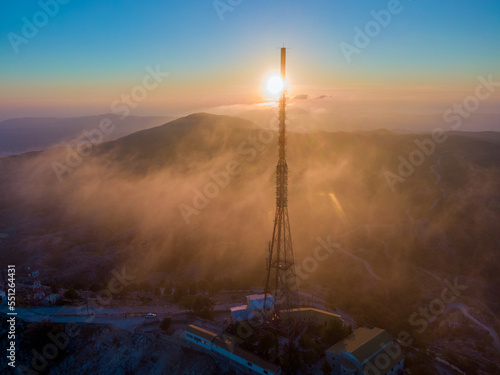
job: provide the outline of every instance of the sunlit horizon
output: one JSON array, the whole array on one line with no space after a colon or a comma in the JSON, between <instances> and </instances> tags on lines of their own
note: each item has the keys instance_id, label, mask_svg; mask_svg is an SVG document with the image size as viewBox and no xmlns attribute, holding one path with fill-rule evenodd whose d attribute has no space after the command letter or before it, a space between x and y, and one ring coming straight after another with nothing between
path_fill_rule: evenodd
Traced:
<instances>
[{"instance_id":1,"label":"sunlit horizon","mask_svg":"<svg viewBox=\"0 0 500 375\"><path fill-rule=\"evenodd\" d=\"M106 4L94 5L79 3L60 4L55 15L30 35L29 24L40 9L38 4L9 4L8 10L0 15L3 90L0 94L0 121L18 117L74 117L114 113L118 100L142 83L149 67L169 74L135 106L130 106L130 115L179 117L196 112L221 113L231 108L262 109L272 97L266 87L267 77L277 73L279 48L284 44L288 49L288 94L294 106L312 114L319 111L341 116L355 111L376 114L382 112L396 116L395 122L405 114L431 115L445 112L448 107L474 92L478 77L497 73L500 51L496 46L496 37L500 32L500 6L498 2L464 3L452 6L427 0L415 2L403 1L394 2L391 9L386 1L349 3L305 4L297 0L266 3L264 14L260 3L244 2L221 14L210 2L202 2L195 7L182 3L151 2L146 13L141 4L112 5ZM498 117L499 91L476 111ZM473 123L470 130L481 129L481 125ZM388 123L387 127L397 127L397 123ZM228 111L237 116L239 111Z\"/></svg>"}]
</instances>

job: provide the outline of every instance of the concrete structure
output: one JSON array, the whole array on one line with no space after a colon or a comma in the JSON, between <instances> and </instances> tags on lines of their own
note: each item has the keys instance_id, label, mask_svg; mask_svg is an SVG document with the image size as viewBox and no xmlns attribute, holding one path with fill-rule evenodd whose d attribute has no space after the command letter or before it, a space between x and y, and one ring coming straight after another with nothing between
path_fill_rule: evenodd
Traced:
<instances>
[{"instance_id":1,"label":"concrete structure","mask_svg":"<svg viewBox=\"0 0 500 375\"><path fill-rule=\"evenodd\" d=\"M246 296L247 301L247 305L242 305L230 308L232 318L233 322L249 320L254 319L260 319L265 316L271 313L274 306L274 301L273 296L267 293L267 299L265 294L255 294ZM264 310L264 304L265 303L266 307Z\"/></svg>"},{"instance_id":2,"label":"concrete structure","mask_svg":"<svg viewBox=\"0 0 500 375\"><path fill-rule=\"evenodd\" d=\"M386 331L379 328L358 328L349 336L334 345L326 351L326 358L333 370L331 374L348 375L398 375L404 373L404 357L398 344L393 342L392 338Z\"/></svg>"},{"instance_id":3,"label":"concrete structure","mask_svg":"<svg viewBox=\"0 0 500 375\"><path fill-rule=\"evenodd\" d=\"M190 341L202 346L205 345L208 349L212 342L216 337L216 334L202 328L193 325L189 325L185 332L185 338Z\"/></svg>"},{"instance_id":4,"label":"concrete structure","mask_svg":"<svg viewBox=\"0 0 500 375\"><path fill-rule=\"evenodd\" d=\"M274 300L272 295L268 294L266 299L266 294L255 294L253 295L246 296L247 300L247 304L250 309L255 313L259 312L260 313L264 314L264 302L265 304L265 311L269 314L274 306Z\"/></svg>"},{"instance_id":5,"label":"concrete structure","mask_svg":"<svg viewBox=\"0 0 500 375\"><path fill-rule=\"evenodd\" d=\"M273 363L266 361L254 354L240 348L234 344L235 340L229 335L225 334L224 337L219 337L214 333L197 326L189 325L185 331L185 339L206 349L219 354L261 375L280 375L281 371L280 367Z\"/></svg>"},{"instance_id":6,"label":"concrete structure","mask_svg":"<svg viewBox=\"0 0 500 375\"><path fill-rule=\"evenodd\" d=\"M253 314L247 305L240 305L242 306L238 306L230 308L231 315L232 319L233 322L244 321L250 319Z\"/></svg>"},{"instance_id":7,"label":"concrete structure","mask_svg":"<svg viewBox=\"0 0 500 375\"><path fill-rule=\"evenodd\" d=\"M291 319L296 322L300 322L317 325L326 326L331 319L337 319L341 320L340 315L334 314L326 311L313 308L297 308L280 312L280 319L285 320Z\"/></svg>"}]
</instances>

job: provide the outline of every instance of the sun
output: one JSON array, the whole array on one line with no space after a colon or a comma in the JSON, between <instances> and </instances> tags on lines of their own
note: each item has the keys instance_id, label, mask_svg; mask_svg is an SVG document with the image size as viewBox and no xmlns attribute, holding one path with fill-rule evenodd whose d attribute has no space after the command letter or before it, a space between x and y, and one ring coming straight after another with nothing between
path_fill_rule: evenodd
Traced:
<instances>
[{"instance_id":1,"label":"sun","mask_svg":"<svg viewBox=\"0 0 500 375\"><path fill-rule=\"evenodd\" d=\"M267 90L270 94L275 95L281 94L284 88L284 84L283 80L281 76L276 74L271 76L267 79L267 83L266 86Z\"/></svg>"}]
</instances>

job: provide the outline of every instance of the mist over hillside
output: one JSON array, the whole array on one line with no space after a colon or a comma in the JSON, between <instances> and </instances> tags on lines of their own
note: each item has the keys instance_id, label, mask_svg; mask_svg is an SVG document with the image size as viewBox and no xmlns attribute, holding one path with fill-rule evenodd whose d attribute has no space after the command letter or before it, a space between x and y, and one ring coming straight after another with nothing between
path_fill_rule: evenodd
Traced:
<instances>
[{"instance_id":1,"label":"mist over hillside","mask_svg":"<svg viewBox=\"0 0 500 375\"><path fill-rule=\"evenodd\" d=\"M40 262L42 280L55 280L69 284L84 277L87 283L103 281L112 269L125 265L145 281L159 275L177 280L188 279L211 280L227 278L255 286L264 286L267 243L272 237L275 202L275 167L277 159L277 136L274 130L275 118L269 118L270 129L264 129L247 120L201 113L181 118L164 125L135 133L114 141L79 149L58 148L1 159L0 232L6 236L0 244L2 261L16 262L19 269ZM500 332L498 319L500 286L499 264L500 184L500 140L497 133L398 134L380 130L367 132L292 132L288 133L289 212L300 287L306 290L315 285L328 286L328 303L352 313L361 323L386 327L394 335L404 329L413 333L414 345L430 347L444 338L438 328L420 337L408 317L439 296L447 281L465 286L459 305L447 305L446 309L465 310L486 326ZM465 327L454 331L447 350L461 350L464 357L475 355L499 360L495 348L498 338L466 319L465 328L475 330L470 340L486 340L484 347L462 348ZM319 258L318 245L330 249ZM434 324L446 322L444 314Z\"/></svg>"},{"instance_id":2,"label":"mist over hillside","mask_svg":"<svg viewBox=\"0 0 500 375\"><path fill-rule=\"evenodd\" d=\"M465 132L500 132L500 115L496 109L496 102L483 111L478 111L466 118L457 126L456 118L446 117L446 102L440 107L430 111L419 111L414 108L406 108L402 103L400 108L388 108L385 102L366 104L360 112L358 101L341 101L330 99L311 99L305 100L290 98L288 102L287 115L293 119L290 123L290 130L296 132L325 131L331 132L336 131L371 131L379 129L386 129L398 133L423 133L430 132L438 126L449 130L453 129ZM215 113L230 115L247 119L261 126L269 126L269 121L274 111L272 107L267 109L258 107L230 106L216 109Z\"/></svg>"},{"instance_id":3,"label":"mist over hillside","mask_svg":"<svg viewBox=\"0 0 500 375\"><path fill-rule=\"evenodd\" d=\"M104 141L115 140L131 133L161 125L171 119L167 117L146 117L128 116L123 118L114 114L106 114L106 115L65 118L46 117L42 118L32 117L11 119L0 122L0 157L19 154L31 151L38 151L58 146L73 145L84 136L83 132L87 133L99 128L103 121L110 123L109 127L110 131L106 133Z\"/></svg>"}]
</instances>

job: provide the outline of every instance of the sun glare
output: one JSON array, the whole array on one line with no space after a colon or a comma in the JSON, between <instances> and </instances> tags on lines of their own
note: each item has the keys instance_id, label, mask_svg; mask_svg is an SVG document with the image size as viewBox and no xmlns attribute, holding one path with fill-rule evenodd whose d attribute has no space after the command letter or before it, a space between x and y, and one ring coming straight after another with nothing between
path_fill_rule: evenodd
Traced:
<instances>
[{"instance_id":1,"label":"sun glare","mask_svg":"<svg viewBox=\"0 0 500 375\"><path fill-rule=\"evenodd\" d=\"M281 93L284 88L284 83L282 78L278 75L272 75L272 76L268 78L266 87L268 92L273 95L277 95Z\"/></svg>"}]
</instances>

